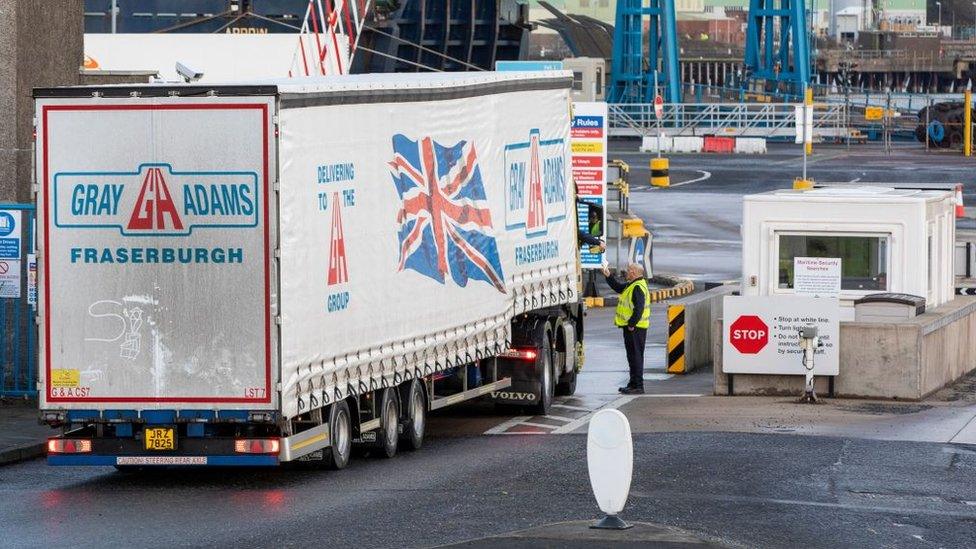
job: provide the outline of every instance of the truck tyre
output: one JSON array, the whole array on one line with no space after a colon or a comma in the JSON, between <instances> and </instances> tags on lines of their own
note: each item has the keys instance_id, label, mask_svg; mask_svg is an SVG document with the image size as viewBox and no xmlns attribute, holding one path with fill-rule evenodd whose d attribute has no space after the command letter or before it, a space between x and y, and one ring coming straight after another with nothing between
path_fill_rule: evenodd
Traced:
<instances>
[{"instance_id":1,"label":"truck tyre","mask_svg":"<svg viewBox=\"0 0 976 549\"><path fill-rule=\"evenodd\" d=\"M425 433L426 422L427 402L424 389L420 380L415 379L410 384L404 406L406 420L401 438L405 449L413 451L419 450L422 446Z\"/></svg>"},{"instance_id":2,"label":"truck tyre","mask_svg":"<svg viewBox=\"0 0 976 549\"><path fill-rule=\"evenodd\" d=\"M544 330L542 339L540 343L539 354L537 358L537 367L539 372L540 390L539 402L533 408L533 412L537 415L543 416L548 415L554 395L555 384L553 368L551 338L550 334L548 330Z\"/></svg>"},{"instance_id":3,"label":"truck tyre","mask_svg":"<svg viewBox=\"0 0 976 549\"><path fill-rule=\"evenodd\" d=\"M380 410L381 428L378 434L376 444L382 456L386 458L391 458L396 456L399 436L399 408L395 388L388 388L383 390L380 402Z\"/></svg>"},{"instance_id":4,"label":"truck tyre","mask_svg":"<svg viewBox=\"0 0 976 549\"><path fill-rule=\"evenodd\" d=\"M325 464L329 469L338 470L345 468L350 460L352 445L352 431L350 410L347 402L345 400L334 403L330 408L329 416L330 446Z\"/></svg>"},{"instance_id":5,"label":"truck tyre","mask_svg":"<svg viewBox=\"0 0 976 549\"><path fill-rule=\"evenodd\" d=\"M556 387L555 394L561 396L570 396L574 394L576 390L578 372L574 368L574 370L564 375Z\"/></svg>"}]
</instances>

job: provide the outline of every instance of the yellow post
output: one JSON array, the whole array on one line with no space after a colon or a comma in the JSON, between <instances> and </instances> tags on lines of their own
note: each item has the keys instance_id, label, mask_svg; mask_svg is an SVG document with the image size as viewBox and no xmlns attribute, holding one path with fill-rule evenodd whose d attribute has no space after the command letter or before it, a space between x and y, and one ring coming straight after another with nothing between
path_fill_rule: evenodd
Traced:
<instances>
[{"instance_id":1,"label":"yellow post","mask_svg":"<svg viewBox=\"0 0 976 549\"><path fill-rule=\"evenodd\" d=\"M813 101L813 88L807 87L805 94L805 104L809 106L807 107L812 109ZM811 136L810 142L805 143L806 153L808 155L812 154L812 136ZM812 133L812 126L810 130Z\"/></svg>"},{"instance_id":2,"label":"yellow post","mask_svg":"<svg viewBox=\"0 0 976 549\"><path fill-rule=\"evenodd\" d=\"M669 172L669 160L666 158L653 158L650 160L651 178L651 184L654 186L663 187L667 187L670 185Z\"/></svg>"},{"instance_id":3,"label":"yellow post","mask_svg":"<svg viewBox=\"0 0 976 549\"><path fill-rule=\"evenodd\" d=\"M972 154L972 116L971 112L972 98L972 92L967 89L964 94L964 155L969 158Z\"/></svg>"}]
</instances>

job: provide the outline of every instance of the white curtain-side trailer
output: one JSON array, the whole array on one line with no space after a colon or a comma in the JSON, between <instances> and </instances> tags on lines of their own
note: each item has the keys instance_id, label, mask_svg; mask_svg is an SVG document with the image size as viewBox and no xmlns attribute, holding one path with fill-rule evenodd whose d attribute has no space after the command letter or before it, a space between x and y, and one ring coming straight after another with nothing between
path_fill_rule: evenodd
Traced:
<instances>
[{"instance_id":1,"label":"white curtain-side trailer","mask_svg":"<svg viewBox=\"0 0 976 549\"><path fill-rule=\"evenodd\" d=\"M422 445L427 411L480 396L546 413L555 394L574 392L583 336L577 214L569 145L571 75L557 72L355 76L235 85L151 85L35 89L39 280L39 393L42 419L62 432L48 441L48 462L57 465L272 465L291 460L320 460L337 469L347 464L353 443L372 445L385 455Z\"/></svg>"}]
</instances>

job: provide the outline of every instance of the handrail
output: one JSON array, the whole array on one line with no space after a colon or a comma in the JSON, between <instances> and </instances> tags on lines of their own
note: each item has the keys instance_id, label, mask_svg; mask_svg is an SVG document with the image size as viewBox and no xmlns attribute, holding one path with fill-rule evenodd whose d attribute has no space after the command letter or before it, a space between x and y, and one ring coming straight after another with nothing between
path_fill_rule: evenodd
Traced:
<instances>
[{"instance_id":1,"label":"handrail","mask_svg":"<svg viewBox=\"0 0 976 549\"><path fill-rule=\"evenodd\" d=\"M760 103L754 104L732 103L683 103L664 105L660 125L669 135L676 136L709 134L766 136L786 136L794 134L796 103ZM651 135L660 123L654 115L653 104L609 104L609 119L611 132L636 134L640 136ZM848 110L843 104L817 104L814 110L814 127L822 134L842 135L848 126Z\"/></svg>"}]
</instances>

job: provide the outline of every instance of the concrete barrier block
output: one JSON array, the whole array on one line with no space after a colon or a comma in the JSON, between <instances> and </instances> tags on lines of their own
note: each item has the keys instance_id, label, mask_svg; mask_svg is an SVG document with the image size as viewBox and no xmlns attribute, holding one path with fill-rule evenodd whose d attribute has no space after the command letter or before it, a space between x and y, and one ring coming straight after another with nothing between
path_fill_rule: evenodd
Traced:
<instances>
[{"instance_id":1,"label":"concrete barrier block","mask_svg":"<svg viewBox=\"0 0 976 549\"><path fill-rule=\"evenodd\" d=\"M766 138L744 138L740 137L735 140L734 153L755 154L761 154L767 152Z\"/></svg>"},{"instance_id":2,"label":"concrete barrier block","mask_svg":"<svg viewBox=\"0 0 976 549\"><path fill-rule=\"evenodd\" d=\"M654 135L652 136L644 136L642 139L642 143L640 149L641 152L651 152L655 153L658 152L658 145L660 141L661 152L666 153L672 152L673 146L673 138L666 136L659 137Z\"/></svg>"},{"instance_id":3,"label":"concrete barrier block","mask_svg":"<svg viewBox=\"0 0 976 549\"><path fill-rule=\"evenodd\" d=\"M691 136L692 137L673 137L673 145L672 152L681 153L697 153L702 151L703 145L703 138Z\"/></svg>"}]
</instances>

